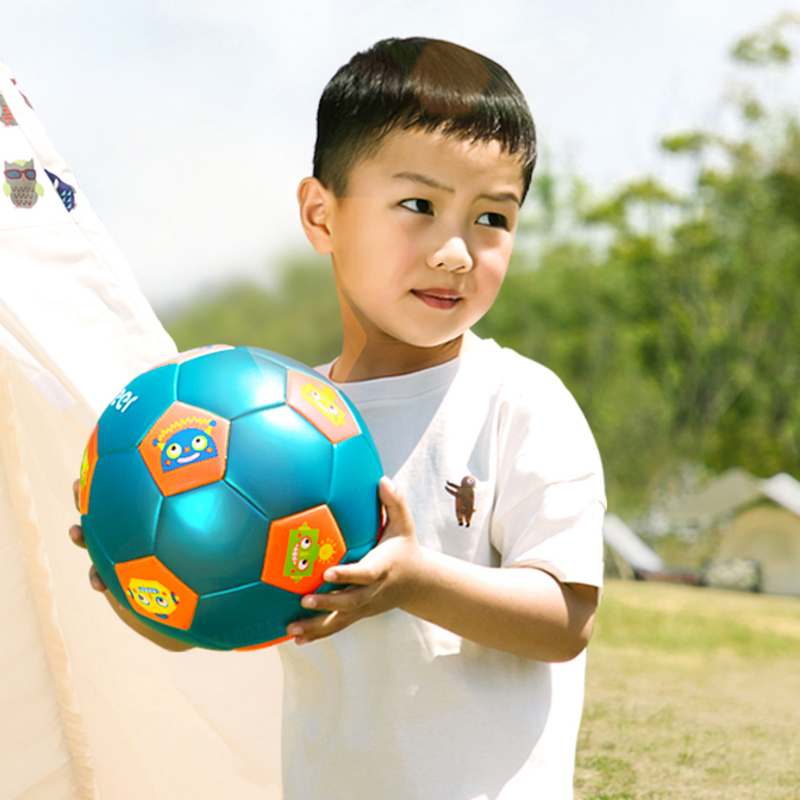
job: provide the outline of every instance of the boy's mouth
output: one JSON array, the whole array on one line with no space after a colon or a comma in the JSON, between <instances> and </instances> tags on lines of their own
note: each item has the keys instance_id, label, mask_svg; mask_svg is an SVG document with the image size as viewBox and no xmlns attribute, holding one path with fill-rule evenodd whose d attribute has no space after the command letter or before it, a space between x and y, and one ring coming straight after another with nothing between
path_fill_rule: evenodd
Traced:
<instances>
[{"instance_id":1,"label":"boy's mouth","mask_svg":"<svg viewBox=\"0 0 800 800\"><path fill-rule=\"evenodd\" d=\"M440 288L422 290L412 290L412 293L430 307L438 309L450 309L454 307L461 301L462 297L456 292L452 290Z\"/></svg>"}]
</instances>

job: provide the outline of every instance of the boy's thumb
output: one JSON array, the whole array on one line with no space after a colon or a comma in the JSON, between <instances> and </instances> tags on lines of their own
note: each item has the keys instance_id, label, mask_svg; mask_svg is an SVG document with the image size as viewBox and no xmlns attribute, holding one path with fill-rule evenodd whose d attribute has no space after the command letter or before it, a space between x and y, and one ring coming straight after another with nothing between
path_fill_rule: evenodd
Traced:
<instances>
[{"instance_id":1,"label":"boy's thumb","mask_svg":"<svg viewBox=\"0 0 800 800\"><path fill-rule=\"evenodd\" d=\"M386 509L387 521L384 531L390 527L399 528L399 532L404 532L409 528L413 529L413 519L409 508L402 493L388 477L383 476L379 484L379 497Z\"/></svg>"}]
</instances>

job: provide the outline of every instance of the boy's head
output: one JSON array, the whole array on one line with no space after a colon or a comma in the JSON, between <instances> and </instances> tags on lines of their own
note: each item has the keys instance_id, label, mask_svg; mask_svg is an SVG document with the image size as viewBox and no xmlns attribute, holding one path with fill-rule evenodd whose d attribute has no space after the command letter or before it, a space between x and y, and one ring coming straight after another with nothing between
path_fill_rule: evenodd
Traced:
<instances>
[{"instance_id":1,"label":"boy's head","mask_svg":"<svg viewBox=\"0 0 800 800\"><path fill-rule=\"evenodd\" d=\"M349 174L356 163L375 154L387 135L398 130L420 129L455 137L471 142L498 142L505 153L519 157L523 200L528 189L536 158L536 140L534 123L523 94L505 69L493 61L470 50L448 42L423 38L386 39L354 57L336 73L323 92L318 109L318 133L314 156L314 176L338 196L347 193Z\"/></svg>"}]
</instances>

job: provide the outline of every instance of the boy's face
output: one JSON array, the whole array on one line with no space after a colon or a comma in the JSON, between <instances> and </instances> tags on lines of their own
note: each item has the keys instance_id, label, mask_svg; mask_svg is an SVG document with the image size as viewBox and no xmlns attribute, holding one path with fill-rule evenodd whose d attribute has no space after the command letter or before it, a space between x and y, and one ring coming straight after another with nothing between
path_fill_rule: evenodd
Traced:
<instances>
[{"instance_id":1,"label":"boy's face","mask_svg":"<svg viewBox=\"0 0 800 800\"><path fill-rule=\"evenodd\" d=\"M522 194L522 168L518 158L503 152L498 142L469 143L453 137L414 129L390 134L373 157L358 162L350 173L346 196L327 195L327 251L331 253L337 283L342 299L346 346L349 337L368 342L377 340L419 348L434 348L457 339L489 310L503 281L513 245Z\"/></svg>"}]
</instances>

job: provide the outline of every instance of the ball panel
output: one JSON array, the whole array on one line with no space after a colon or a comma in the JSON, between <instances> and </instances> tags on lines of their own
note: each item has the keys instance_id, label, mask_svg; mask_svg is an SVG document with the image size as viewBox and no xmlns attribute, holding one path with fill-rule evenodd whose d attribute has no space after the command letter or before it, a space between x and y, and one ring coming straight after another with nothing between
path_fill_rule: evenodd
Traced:
<instances>
[{"instance_id":1,"label":"ball panel","mask_svg":"<svg viewBox=\"0 0 800 800\"><path fill-rule=\"evenodd\" d=\"M223 649L234 649L250 647L286 637L286 626L294 620L316 614L300 607L298 595L291 594L264 583L259 583L220 593L201 596L195 614L192 632Z\"/></svg>"},{"instance_id":2,"label":"ball panel","mask_svg":"<svg viewBox=\"0 0 800 800\"><path fill-rule=\"evenodd\" d=\"M286 405L253 413L236 419L231 424L228 464L225 480L240 492L271 520L288 516L300 509L315 507L326 502L333 460L333 446L308 422Z\"/></svg>"},{"instance_id":3,"label":"ball panel","mask_svg":"<svg viewBox=\"0 0 800 800\"><path fill-rule=\"evenodd\" d=\"M165 361L158 365L159 366L167 364L182 364L191 360L217 352L221 351L235 349L230 345L219 344L215 345L208 345L195 348L190 350L177 353L175 356Z\"/></svg>"},{"instance_id":4,"label":"ball panel","mask_svg":"<svg viewBox=\"0 0 800 800\"><path fill-rule=\"evenodd\" d=\"M85 540L90 557L100 577L106 585L114 598L127 610L132 611L126 595L120 585L114 567L114 563L103 546L104 538L97 535L88 516L83 516L81 522Z\"/></svg>"},{"instance_id":5,"label":"ball panel","mask_svg":"<svg viewBox=\"0 0 800 800\"><path fill-rule=\"evenodd\" d=\"M287 404L293 408L313 425L332 442L336 443L360 434L361 430L350 409L338 392L320 377L314 378L290 369L288 375Z\"/></svg>"},{"instance_id":6,"label":"ball panel","mask_svg":"<svg viewBox=\"0 0 800 800\"><path fill-rule=\"evenodd\" d=\"M101 455L138 446L144 434L176 398L177 365L172 364L153 369L140 375L122 389L102 414L99 422L98 439L98 453Z\"/></svg>"},{"instance_id":7,"label":"ball panel","mask_svg":"<svg viewBox=\"0 0 800 800\"><path fill-rule=\"evenodd\" d=\"M336 521L326 504L276 521L270 526L268 545L261 580L291 593L304 594L315 592L323 583L323 575L326 569L339 563L346 553L346 546Z\"/></svg>"},{"instance_id":8,"label":"ball panel","mask_svg":"<svg viewBox=\"0 0 800 800\"><path fill-rule=\"evenodd\" d=\"M198 595L172 572L162 564L156 556L151 555L144 558L116 564L115 571L123 591L127 594L131 607L139 616L162 625L188 631L191 625L198 599Z\"/></svg>"},{"instance_id":9,"label":"ball panel","mask_svg":"<svg viewBox=\"0 0 800 800\"><path fill-rule=\"evenodd\" d=\"M188 404L200 406L227 419L231 419L256 409L282 404L285 399L285 369L268 360L256 359L244 346L190 361L180 368L177 395L178 399Z\"/></svg>"},{"instance_id":10,"label":"ball panel","mask_svg":"<svg viewBox=\"0 0 800 800\"><path fill-rule=\"evenodd\" d=\"M312 368L307 365L292 358L275 352L264 349L252 347L246 348L255 359L267 361L287 370L293 369L311 376L318 376L318 373Z\"/></svg>"},{"instance_id":11,"label":"ball panel","mask_svg":"<svg viewBox=\"0 0 800 800\"><path fill-rule=\"evenodd\" d=\"M225 474L230 424L228 420L213 414L202 408L175 401L156 422L141 442L138 449L150 473L164 495L169 496L220 480Z\"/></svg>"},{"instance_id":12,"label":"ball panel","mask_svg":"<svg viewBox=\"0 0 800 800\"><path fill-rule=\"evenodd\" d=\"M95 468L89 504L89 518L95 531L102 536L104 548L114 562L125 561L145 556L153 552L158 514L163 500L161 493L135 450L101 456ZM121 486L125 486L125 491L120 491Z\"/></svg>"},{"instance_id":13,"label":"ball panel","mask_svg":"<svg viewBox=\"0 0 800 800\"><path fill-rule=\"evenodd\" d=\"M328 504L338 522L348 548L352 548L375 542L380 529L381 513L377 485L383 474L382 466L374 453L369 439L363 435L338 443L334 451L333 469Z\"/></svg>"},{"instance_id":14,"label":"ball panel","mask_svg":"<svg viewBox=\"0 0 800 800\"><path fill-rule=\"evenodd\" d=\"M88 510L91 484L98 456L97 449L97 438L98 428L96 425L86 446L81 466L80 475L79 502L79 509L81 514L87 514Z\"/></svg>"},{"instance_id":15,"label":"ball panel","mask_svg":"<svg viewBox=\"0 0 800 800\"><path fill-rule=\"evenodd\" d=\"M225 482L217 482L191 491L165 498L158 521L154 553L199 594L217 592L259 580L266 552L270 521Z\"/></svg>"}]
</instances>

